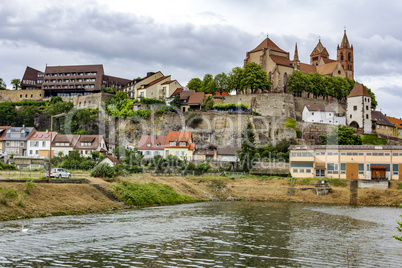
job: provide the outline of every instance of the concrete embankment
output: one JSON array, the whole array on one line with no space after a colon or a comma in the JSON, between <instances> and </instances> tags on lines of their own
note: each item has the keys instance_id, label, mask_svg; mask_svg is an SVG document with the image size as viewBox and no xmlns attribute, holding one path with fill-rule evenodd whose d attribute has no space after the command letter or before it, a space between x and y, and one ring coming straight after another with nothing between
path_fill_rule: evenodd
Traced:
<instances>
[{"instance_id":1,"label":"concrete embankment","mask_svg":"<svg viewBox=\"0 0 402 268\"><path fill-rule=\"evenodd\" d=\"M310 189L313 185L314 181L307 185L305 181L299 180L292 186L293 191L289 191L289 182L287 178L260 177L237 178L195 177L156 177L149 175L132 175L134 176L121 178L130 182L145 183L162 183L171 186L177 193L187 195L197 200L247 200L293 202L325 203L330 204L349 204L350 199L349 182L344 181L342 186L332 186L332 192L324 196L319 196ZM128 208L112 196L108 191L112 184L96 178L89 178L89 184L61 184L35 183L28 188L26 183L20 182L0 182L0 220L10 220L24 218L74 214L81 214ZM357 204L362 205L374 205L397 206L402 205L402 192L397 182L391 182L391 187L385 190L372 188L358 189Z\"/></svg>"}]
</instances>

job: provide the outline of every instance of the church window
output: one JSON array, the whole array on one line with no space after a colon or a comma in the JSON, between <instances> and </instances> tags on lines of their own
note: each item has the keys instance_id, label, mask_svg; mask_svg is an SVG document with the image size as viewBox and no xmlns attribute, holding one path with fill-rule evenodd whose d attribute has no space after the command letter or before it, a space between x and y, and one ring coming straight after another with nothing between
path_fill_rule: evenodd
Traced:
<instances>
[{"instance_id":1,"label":"church window","mask_svg":"<svg viewBox=\"0 0 402 268\"><path fill-rule=\"evenodd\" d=\"M340 56L340 60L343 61L344 59L343 53L341 51Z\"/></svg>"},{"instance_id":2,"label":"church window","mask_svg":"<svg viewBox=\"0 0 402 268\"><path fill-rule=\"evenodd\" d=\"M353 106L353 110L356 111L357 110L357 106Z\"/></svg>"},{"instance_id":3,"label":"church window","mask_svg":"<svg viewBox=\"0 0 402 268\"><path fill-rule=\"evenodd\" d=\"M369 110L368 105L366 105L366 110Z\"/></svg>"},{"instance_id":4,"label":"church window","mask_svg":"<svg viewBox=\"0 0 402 268\"><path fill-rule=\"evenodd\" d=\"M351 53L348 53L348 59L350 62L351 58Z\"/></svg>"},{"instance_id":5,"label":"church window","mask_svg":"<svg viewBox=\"0 0 402 268\"><path fill-rule=\"evenodd\" d=\"M318 57L312 57L314 58L311 60L316 61L318 60Z\"/></svg>"}]
</instances>

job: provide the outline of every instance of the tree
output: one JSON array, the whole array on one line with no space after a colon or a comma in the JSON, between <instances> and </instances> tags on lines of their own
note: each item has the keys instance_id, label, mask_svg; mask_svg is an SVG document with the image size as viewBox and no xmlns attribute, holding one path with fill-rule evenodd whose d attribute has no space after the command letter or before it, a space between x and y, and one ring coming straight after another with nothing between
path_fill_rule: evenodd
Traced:
<instances>
[{"instance_id":1,"label":"tree","mask_svg":"<svg viewBox=\"0 0 402 268\"><path fill-rule=\"evenodd\" d=\"M14 89L17 90L21 88L21 80L19 79L13 79L11 80L11 84L12 84Z\"/></svg>"},{"instance_id":2,"label":"tree","mask_svg":"<svg viewBox=\"0 0 402 268\"><path fill-rule=\"evenodd\" d=\"M243 92L244 88L243 85L244 69L243 69L239 67L236 67L232 69L227 78L227 88L230 90L235 90L237 95L239 92Z\"/></svg>"},{"instance_id":3,"label":"tree","mask_svg":"<svg viewBox=\"0 0 402 268\"><path fill-rule=\"evenodd\" d=\"M372 109L376 109L376 108L378 104L378 103L375 98L375 94L371 91L371 89L365 86L364 86L366 90L367 90L371 97L371 107Z\"/></svg>"},{"instance_id":4,"label":"tree","mask_svg":"<svg viewBox=\"0 0 402 268\"><path fill-rule=\"evenodd\" d=\"M214 83L215 89L219 91L222 96L222 92L227 92L229 91L227 85L228 80L228 76L223 72L219 74L217 74L214 78Z\"/></svg>"},{"instance_id":5,"label":"tree","mask_svg":"<svg viewBox=\"0 0 402 268\"><path fill-rule=\"evenodd\" d=\"M205 101L203 106L203 110L205 111L210 110L213 108L214 104L214 102L212 98L210 97L212 96L208 96L208 97Z\"/></svg>"},{"instance_id":6,"label":"tree","mask_svg":"<svg viewBox=\"0 0 402 268\"><path fill-rule=\"evenodd\" d=\"M259 90L263 91L267 91L271 88L272 82L268 81L268 76L266 72L262 70L262 66L256 63L252 62L245 66L244 75L244 76L242 80L242 85L246 88L250 88L252 93L256 93Z\"/></svg>"},{"instance_id":7,"label":"tree","mask_svg":"<svg viewBox=\"0 0 402 268\"><path fill-rule=\"evenodd\" d=\"M92 159L96 161L98 158L99 160L99 155L100 155L99 151L91 151L91 155Z\"/></svg>"},{"instance_id":8,"label":"tree","mask_svg":"<svg viewBox=\"0 0 402 268\"><path fill-rule=\"evenodd\" d=\"M6 87L6 83L2 80L4 79L0 78L0 90L4 90L8 89Z\"/></svg>"},{"instance_id":9,"label":"tree","mask_svg":"<svg viewBox=\"0 0 402 268\"><path fill-rule=\"evenodd\" d=\"M175 107L180 110L181 106L180 96L175 96L175 97L170 103L171 106Z\"/></svg>"},{"instance_id":10,"label":"tree","mask_svg":"<svg viewBox=\"0 0 402 268\"><path fill-rule=\"evenodd\" d=\"M323 145L360 145L362 144L362 140L360 136L355 134L356 130L353 129L345 126L341 126L339 125L332 130L331 134L327 135L320 135L321 140Z\"/></svg>"},{"instance_id":11,"label":"tree","mask_svg":"<svg viewBox=\"0 0 402 268\"><path fill-rule=\"evenodd\" d=\"M187 87L191 90L198 91L196 92L201 91L202 85L202 80L199 78L193 78L187 83Z\"/></svg>"},{"instance_id":12,"label":"tree","mask_svg":"<svg viewBox=\"0 0 402 268\"><path fill-rule=\"evenodd\" d=\"M129 171L137 173L138 172L142 171L142 166L141 168L143 156L141 152L136 148L133 149L135 150L126 150L125 153L125 157L124 162L127 166L127 168Z\"/></svg>"},{"instance_id":13,"label":"tree","mask_svg":"<svg viewBox=\"0 0 402 268\"><path fill-rule=\"evenodd\" d=\"M119 161L121 157L126 155L126 149L122 146L118 146L114 148L113 151L114 156L115 156Z\"/></svg>"},{"instance_id":14,"label":"tree","mask_svg":"<svg viewBox=\"0 0 402 268\"><path fill-rule=\"evenodd\" d=\"M215 80L214 82L214 77L210 74L205 74L203 80L202 79L202 84L201 91L205 92L207 94L214 94L216 89Z\"/></svg>"},{"instance_id":15,"label":"tree","mask_svg":"<svg viewBox=\"0 0 402 268\"><path fill-rule=\"evenodd\" d=\"M397 227L396 227L399 232L402 233L402 221L397 221L398 225ZM393 238L398 239L396 240L402 241L402 236L393 235ZM399 216L402 217L402 214Z\"/></svg>"},{"instance_id":16,"label":"tree","mask_svg":"<svg viewBox=\"0 0 402 268\"><path fill-rule=\"evenodd\" d=\"M255 135L252 126L251 122L248 120L243 131L242 132L241 136L242 140L241 150L239 152L239 156L240 164L243 168L243 172L244 171L248 172L252 167L254 163L255 159L254 159L256 152L255 139Z\"/></svg>"}]
</instances>

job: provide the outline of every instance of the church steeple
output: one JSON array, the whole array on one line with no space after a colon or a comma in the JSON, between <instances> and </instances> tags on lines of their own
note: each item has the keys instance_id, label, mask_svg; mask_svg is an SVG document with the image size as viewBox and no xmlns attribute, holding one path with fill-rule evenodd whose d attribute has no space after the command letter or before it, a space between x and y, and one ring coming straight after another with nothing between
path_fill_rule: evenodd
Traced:
<instances>
[{"instance_id":1,"label":"church steeple","mask_svg":"<svg viewBox=\"0 0 402 268\"><path fill-rule=\"evenodd\" d=\"M346 74L347 78L354 79L354 74L353 45L350 45L346 32L345 28L343 37L340 45L338 45L337 50L337 59L341 64Z\"/></svg>"},{"instance_id":2,"label":"church steeple","mask_svg":"<svg viewBox=\"0 0 402 268\"><path fill-rule=\"evenodd\" d=\"M321 42L320 38L318 43L310 55L310 64L316 66L323 63L322 62L321 60L325 61L324 60L329 58L329 54L328 52Z\"/></svg>"},{"instance_id":3,"label":"church steeple","mask_svg":"<svg viewBox=\"0 0 402 268\"><path fill-rule=\"evenodd\" d=\"M299 70L300 62L298 52L297 43L296 41L295 48L295 49L293 61L293 65L294 69L295 69Z\"/></svg>"}]
</instances>

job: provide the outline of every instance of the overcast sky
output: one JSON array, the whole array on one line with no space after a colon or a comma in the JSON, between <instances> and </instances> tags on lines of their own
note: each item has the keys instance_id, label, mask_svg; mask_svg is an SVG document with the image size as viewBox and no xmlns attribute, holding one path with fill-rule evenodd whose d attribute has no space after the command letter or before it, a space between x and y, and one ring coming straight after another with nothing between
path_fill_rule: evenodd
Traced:
<instances>
[{"instance_id":1,"label":"overcast sky","mask_svg":"<svg viewBox=\"0 0 402 268\"><path fill-rule=\"evenodd\" d=\"M148 71L160 71L165 75L170 75L184 86L193 77L201 78L207 73L215 75L222 72L228 73L233 67L242 66L247 51L253 49L268 36L281 48L289 52L293 60L294 46L297 41L301 61L309 64L309 56L320 38L332 58L336 60L336 46L341 42L345 26L349 41L354 47L355 79L373 90L379 104L378 109L391 116L402 118L402 1L338 0L327 1L317 0L251 0L245 1L235 0L219 1L215 0L189 1L128 1L124 0L102 1L40 1L0 0L0 76L11 89L10 81L14 78L22 79L26 66L44 71L46 65L103 64L106 74L130 79L145 76Z\"/></svg>"}]
</instances>

